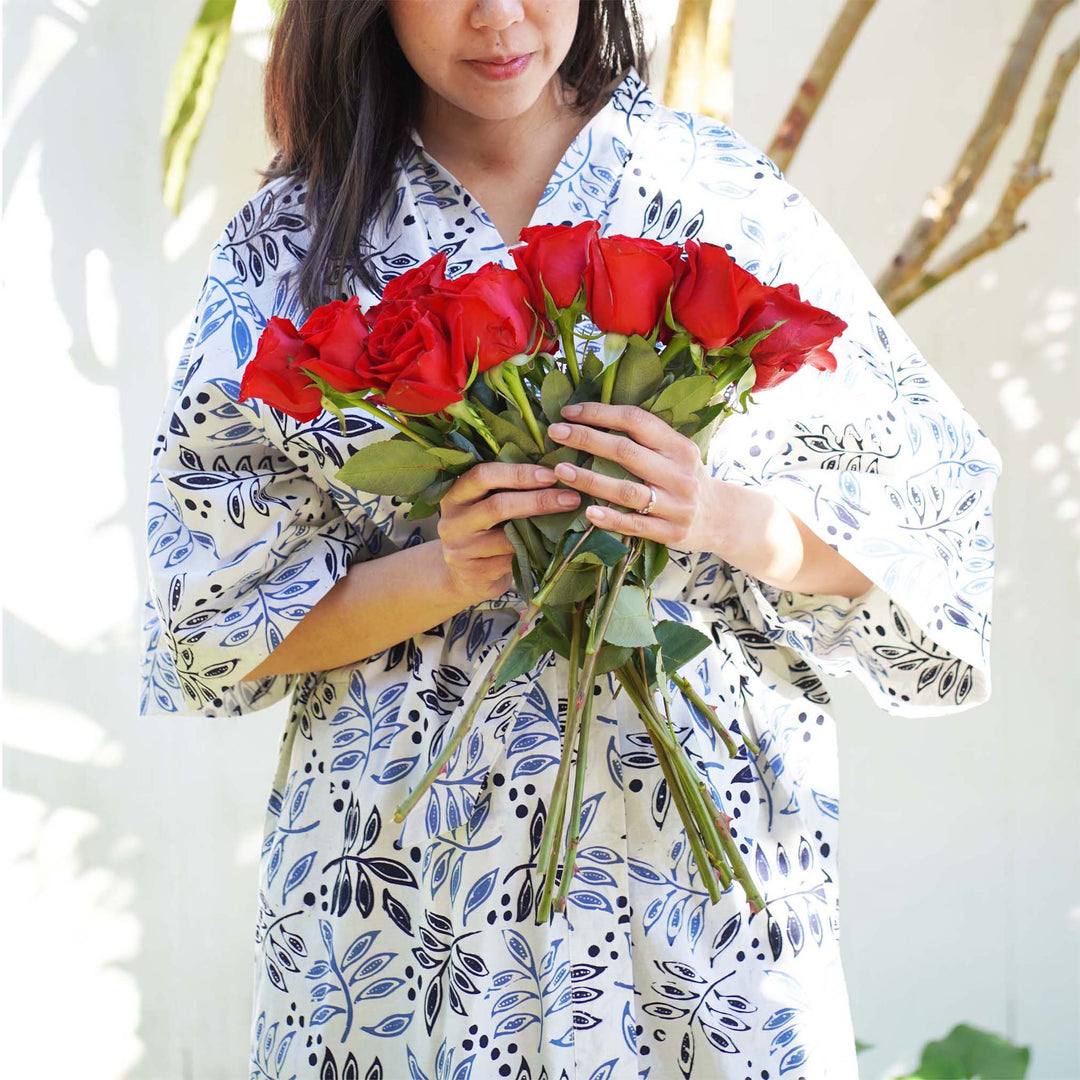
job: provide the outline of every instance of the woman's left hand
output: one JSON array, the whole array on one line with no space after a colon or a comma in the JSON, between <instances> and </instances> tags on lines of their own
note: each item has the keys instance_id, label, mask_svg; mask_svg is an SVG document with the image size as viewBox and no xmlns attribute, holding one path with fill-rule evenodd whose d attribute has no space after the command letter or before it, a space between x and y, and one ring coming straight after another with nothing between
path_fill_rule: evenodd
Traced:
<instances>
[{"instance_id":1,"label":"woman's left hand","mask_svg":"<svg viewBox=\"0 0 1080 1080\"><path fill-rule=\"evenodd\" d=\"M585 511L590 521L605 530L652 539L673 548L690 552L717 551L719 536L717 486L703 462L697 445L658 417L637 406L583 402L560 410L570 423L552 425L547 431L553 441L620 464L634 476L620 479L564 463L555 466L556 475L569 487L630 509L625 513L612 507L589 505ZM650 486L655 492L655 501L649 514L640 513L650 502Z\"/></svg>"}]
</instances>

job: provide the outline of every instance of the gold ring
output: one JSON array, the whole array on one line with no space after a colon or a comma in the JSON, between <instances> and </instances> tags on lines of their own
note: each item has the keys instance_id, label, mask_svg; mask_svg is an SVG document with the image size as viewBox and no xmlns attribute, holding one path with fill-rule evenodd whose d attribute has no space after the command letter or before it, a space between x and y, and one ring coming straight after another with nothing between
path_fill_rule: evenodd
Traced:
<instances>
[{"instance_id":1,"label":"gold ring","mask_svg":"<svg viewBox=\"0 0 1080 1080\"><path fill-rule=\"evenodd\" d=\"M647 506L641 509L637 510L637 512L643 515L647 515L651 513L655 505L656 499L656 492L654 488L649 485L645 485L650 492L650 498Z\"/></svg>"}]
</instances>

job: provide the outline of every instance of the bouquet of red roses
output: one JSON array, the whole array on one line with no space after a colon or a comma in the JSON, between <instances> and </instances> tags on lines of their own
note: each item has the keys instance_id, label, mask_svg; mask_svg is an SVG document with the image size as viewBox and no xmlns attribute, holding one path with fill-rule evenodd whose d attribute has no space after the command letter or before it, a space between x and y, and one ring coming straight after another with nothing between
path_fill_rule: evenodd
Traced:
<instances>
[{"instance_id":1,"label":"bouquet of red roses","mask_svg":"<svg viewBox=\"0 0 1080 1080\"><path fill-rule=\"evenodd\" d=\"M843 320L800 299L798 285L768 286L740 267L722 247L692 240L681 246L619 235L601 237L597 221L570 226L541 226L523 229L512 269L492 262L448 281L442 251L390 282L378 303L362 311L356 296L317 307L299 330L288 320L271 316L242 378L240 400L255 396L303 422L331 409L345 427L344 408L365 409L396 430L392 437L363 447L336 474L341 481L366 492L398 496L411 503L410 519L430 515L459 475L481 461L533 462L550 468L563 461L615 478L636 478L618 462L556 443L547 432L568 404L596 401L645 409L706 450L718 423L807 364L829 372L837 365L827 346L847 327ZM594 682L610 671L637 709L647 729L712 902L737 878L754 912L764 905L729 829L731 818L716 805L673 730L668 712L673 689L716 729L733 758L739 752L732 736L679 670L710 642L699 630L676 621L652 621L649 589L667 561L667 549L655 540L598 529L583 512L592 499L585 494L574 511L506 521L504 528L514 548L514 580L525 605L517 625L459 722L394 817L400 822L458 751L486 694L555 652L570 661L565 743L548 808L537 866L545 877L537 919L548 919L560 860L555 841L564 828L573 742L578 744L569 830L554 907L562 911L575 864ZM750 753L760 750L742 733Z\"/></svg>"}]
</instances>

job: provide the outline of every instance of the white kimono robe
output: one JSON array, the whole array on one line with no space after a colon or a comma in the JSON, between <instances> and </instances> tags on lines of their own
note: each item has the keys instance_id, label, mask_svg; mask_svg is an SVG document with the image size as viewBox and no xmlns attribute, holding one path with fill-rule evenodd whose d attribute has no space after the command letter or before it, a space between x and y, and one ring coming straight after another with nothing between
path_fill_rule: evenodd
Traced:
<instances>
[{"instance_id":1,"label":"white kimono robe","mask_svg":"<svg viewBox=\"0 0 1080 1080\"><path fill-rule=\"evenodd\" d=\"M855 1080L855 1046L838 944L838 748L820 672L857 677L880 708L901 717L964 711L988 699L993 541L990 500L1002 461L987 436L902 330L834 230L764 154L724 123L664 107L632 68L559 162L531 224L600 219L603 233L719 243L765 283L797 282L804 298L849 322L834 346L836 373L804 369L719 428L708 455L715 476L764 487L875 583L860 599L782 591L709 554L676 553L655 587L654 616L694 622L715 642L684 671L730 729L747 728L762 750L731 759L708 726L677 702L672 721L726 813L767 905L752 917L737 881L711 905L646 733L631 704L603 680L592 723L579 867L563 913L536 927L533 913L541 882L534 864L565 723L566 661L550 660L485 699L472 731L446 772L399 827L391 816L457 722L461 703L492 663L522 603L514 591L372 657L332 670L242 682L356 560L373 559L435 537L435 518L409 522L398 500L348 490L333 474L357 446L393 433L357 410L344 437L331 414L303 424L254 401L237 403L240 376L270 315L302 321L297 268L310 239L302 182L283 178L258 191L229 221L213 249L193 324L161 420L150 480L142 713L237 715L292 697L277 770L269 785L260 871L250 1076L591 1080L765 1078ZM383 281L445 249L452 275L512 257L481 206L423 147L416 135L374 239ZM354 285L364 307L377 298Z\"/></svg>"}]
</instances>

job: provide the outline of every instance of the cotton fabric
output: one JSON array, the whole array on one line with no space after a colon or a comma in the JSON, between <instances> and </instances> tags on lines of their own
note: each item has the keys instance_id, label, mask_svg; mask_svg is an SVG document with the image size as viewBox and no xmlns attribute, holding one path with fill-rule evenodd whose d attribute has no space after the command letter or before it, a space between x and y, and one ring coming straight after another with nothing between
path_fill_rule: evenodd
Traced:
<instances>
[{"instance_id":1,"label":"cotton fabric","mask_svg":"<svg viewBox=\"0 0 1080 1080\"><path fill-rule=\"evenodd\" d=\"M365 660L329 671L244 680L352 566L437 537L435 517L411 522L399 500L350 490L334 474L355 449L394 432L354 409L345 435L330 413L302 424L256 401L237 402L240 378L269 316L306 319L297 291L300 261L310 241L303 181L290 177L266 185L229 220L214 246L189 333L163 412L149 478L141 715L234 716L291 700L267 801L259 869L250 1076L449 1078L855 1080L858 1067L839 946L837 746L822 674L855 676L879 708L899 718L953 714L988 700L994 543L990 502L1002 461L989 438L901 328L833 228L760 150L725 123L665 107L631 68L564 154L530 224L600 220L602 233L714 242L767 284L798 283L802 297L850 324L833 346L835 373L804 369L719 428L707 455L714 476L767 490L874 582L861 598L782 591L709 554L675 552L654 589L654 615L697 625L714 643L683 671L740 743L732 759L707 724L675 699L672 722L725 813L767 905L752 917L737 881L711 905L642 722L606 677L595 700L578 866L565 912L536 927L533 911L543 881L534 866L565 723L567 663L553 658L486 697L472 730L445 773L400 826L391 815L424 772L502 647L523 603L514 590ZM413 133L392 195L372 235L383 283L442 249L450 277L512 256L481 207ZM756 758L741 747L740 729L761 746ZM351 282L364 307L378 298Z\"/></svg>"}]
</instances>

